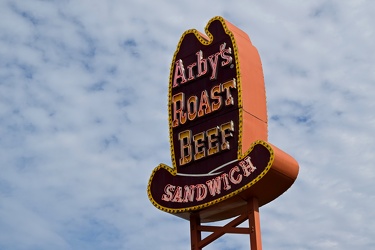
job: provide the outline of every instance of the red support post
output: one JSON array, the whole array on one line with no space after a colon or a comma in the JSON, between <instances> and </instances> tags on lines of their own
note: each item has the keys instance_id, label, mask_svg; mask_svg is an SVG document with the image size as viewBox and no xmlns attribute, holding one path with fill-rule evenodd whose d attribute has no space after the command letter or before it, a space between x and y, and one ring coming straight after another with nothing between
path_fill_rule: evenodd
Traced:
<instances>
[{"instance_id":1,"label":"red support post","mask_svg":"<svg viewBox=\"0 0 375 250\"><path fill-rule=\"evenodd\" d=\"M202 250L206 246L225 234L227 233L242 234L250 234L250 250L262 250L261 235L260 225L259 206L257 198L251 198L247 204L247 210L239 216L223 226L202 226L201 223L200 218L198 213L192 213L190 216L190 223L191 245L191 250ZM236 226L247 220L249 221L249 228L239 228ZM209 232L213 232L202 240L201 231Z\"/></svg>"},{"instance_id":2,"label":"red support post","mask_svg":"<svg viewBox=\"0 0 375 250\"><path fill-rule=\"evenodd\" d=\"M248 216L250 231L250 240L251 250L262 250L261 233L260 224L259 207L257 198L253 198L248 201Z\"/></svg>"},{"instance_id":3,"label":"red support post","mask_svg":"<svg viewBox=\"0 0 375 250\"><path fill-rule=\"evenodd\" d=\"M191 250L201 250L203 249L199 246L201 241L201 232L198 228L200 225L200 221L199 214L193 213L190 216L190 226L191 244Z\"/></svg>"}]
</instances>

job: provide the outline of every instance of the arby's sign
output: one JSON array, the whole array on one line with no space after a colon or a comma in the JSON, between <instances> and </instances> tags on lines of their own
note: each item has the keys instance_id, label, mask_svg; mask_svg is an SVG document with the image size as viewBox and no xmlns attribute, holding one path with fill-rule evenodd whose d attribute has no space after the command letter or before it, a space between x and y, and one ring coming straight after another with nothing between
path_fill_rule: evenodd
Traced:
<instances>
[{"instance_id":1,"label":"arby's sign","mask_svg":"<svg viewBox=\"0 0 375 250\"><path fill-rule=\"evenodd\" d=\"M267 142L267 112L264 80L261 62L257 51L246 34L221 17L215 17L209 21L203 34L194 29L186 31L181 37L172 60L169 83L168 108L172 167L161 164L154 169L149 180L147 192L152 204L163 211L188 219L191 212L199 212L202 221L212 221L224 219L237 215L248 197L257 196L262 206L280 195L291 186L298 174L298 164L292 157Z\"/></svg>"}]
</instances>

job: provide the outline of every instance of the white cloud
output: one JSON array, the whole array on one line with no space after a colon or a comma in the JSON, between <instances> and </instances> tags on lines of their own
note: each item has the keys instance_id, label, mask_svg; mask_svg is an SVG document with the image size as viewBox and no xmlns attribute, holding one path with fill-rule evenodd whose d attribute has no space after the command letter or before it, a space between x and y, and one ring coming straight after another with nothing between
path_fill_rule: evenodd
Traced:
<instances>
[{"instance_id":1,"label":"white cloud","mask_svg":"<svg viewBox=\"0 0 375 250\"><path fill-rule=\"evenodd\" d=\"M373 185L373 160L375 117L374 85L374 15L371 1L344 2L340 1L312 1L297 3L293 1L250 3L218 1L176 3L172 2L126 1L3 1L0 5L0 169L0 249L189 249L189 222L157 210L147 199L146 186L151 170L161 162L170 164L167 111L168 76L171 59L180 37L185 30L195 28L201 31L212 16L221 15L244 30L258 49L263 63L267 92L270 142L294 156L300 162L300 173L295 185L277 200L261 208L263 247L267 249L368 249L375 247L374 230L370 222L375 220ZM245 249L249 247L248 237L226 236L206 249Z\"/></svg>"}]
</instances>

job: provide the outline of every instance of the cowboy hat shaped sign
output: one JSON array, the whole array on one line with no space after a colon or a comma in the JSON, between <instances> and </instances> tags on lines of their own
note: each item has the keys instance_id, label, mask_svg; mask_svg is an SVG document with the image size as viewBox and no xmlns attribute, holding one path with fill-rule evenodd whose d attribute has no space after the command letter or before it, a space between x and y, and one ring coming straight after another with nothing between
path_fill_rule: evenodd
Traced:
<instances>
[{"instance_id":1,"label":"cowboy hat shaped sign","mask_svg":"<svg viewBox=\"0 0 375 250\"><path fill-rule=\"evenodd\" d=\"M216 221L229 218L240 214L250 197L257 197L260 206L272 201L288 189L296 179L299 167L297 162L290 156L267 141L267 115L265 87L261 62L257 51L246 34L221 17L214 17L209 21L203 34L194 29L186 31L181 37L172 61L169 83L169 124L172 166L161 164L154 169L148 182L148 196L153 205L163 211L188 219L191 212L198 212L202 222Z\"/></svg>"}]
</instances>

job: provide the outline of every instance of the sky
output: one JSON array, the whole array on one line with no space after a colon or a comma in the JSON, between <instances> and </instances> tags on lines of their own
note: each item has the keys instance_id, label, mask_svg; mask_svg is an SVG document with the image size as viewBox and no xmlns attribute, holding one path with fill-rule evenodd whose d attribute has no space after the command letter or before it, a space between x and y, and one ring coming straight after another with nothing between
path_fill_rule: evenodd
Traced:
<instances>
[{"instance_id":1,"label":"sky","mask_svg":"<svg viewBox=\"0 0 375 250\"><path fill-rule=\"evenodd\" d=\"M146 249L175 250L190 249L189 222L155 208L148 199L146 189L151 172L160 163L171 165L168 128L168 84L171 61L183 31L193 28L203 32L206 24L213 16L221 16L246 32L259 52L262 61L266 87L269 124L269 142L293 156L300 165L299 175L293 186L279 198L260 208L263 249L320 249L375 249L374 141L375 127L375 50L373 46L375 38L375 2L370 0L346 1L333 0L279 1L197 1L43 0L17 1L0 0L0 249L25 250ZM203 249L249 249L249 237L245 235L226 235Z\"/></svg>"}]
</instances>

